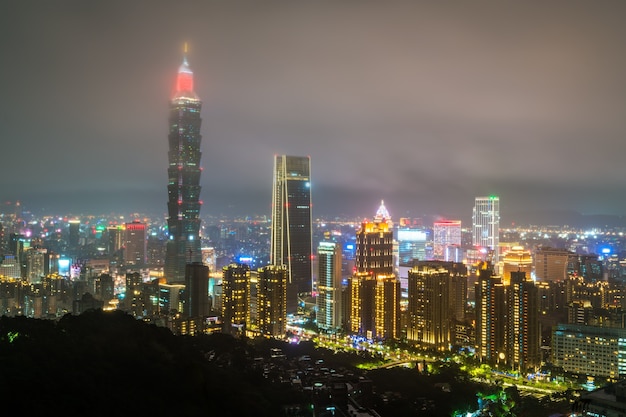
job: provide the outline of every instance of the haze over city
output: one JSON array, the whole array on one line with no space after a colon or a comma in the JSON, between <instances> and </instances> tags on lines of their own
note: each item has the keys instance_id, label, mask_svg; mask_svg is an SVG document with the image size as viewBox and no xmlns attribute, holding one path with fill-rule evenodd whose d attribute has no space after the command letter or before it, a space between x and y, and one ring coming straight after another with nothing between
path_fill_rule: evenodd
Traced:
<instances>
[{"instance_id":1,"label":"haze over city","mask_svg":"<svg viewBox=\"0 0 626 417\"><path fill-rule=\"evenodd\" d=\"M626 215L626 142L625 25L626 3L619 1L522 2L386 2L228 1L186 2L148 1L88 3L76 1L13 1L0 5L0 48L4 64L0 69L0 136L3 146L0 200L20 200L29 210L61 213L166 212L168 103L186 42L197 94L202 100L202 214L270 214L273 155L311 155L313 216L372 216L382 199L394 217L428 215L469 220L475 195L500 195L503 220L516 221L513 214L567 209L584 214Z\"/></svg>"}]
</instances>

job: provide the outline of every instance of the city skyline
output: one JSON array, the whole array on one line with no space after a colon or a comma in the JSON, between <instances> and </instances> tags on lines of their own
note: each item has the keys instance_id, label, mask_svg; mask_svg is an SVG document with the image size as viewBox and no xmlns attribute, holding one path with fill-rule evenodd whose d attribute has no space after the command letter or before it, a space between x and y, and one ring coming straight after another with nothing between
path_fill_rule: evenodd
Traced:
<instances>
[{"instance_id":1,"label":"city skyline","mask_svg":"<svg viewBox=\"0 0 626 417\"><path fill-rule=\"evenodd\" d=\"M274 154L310 155L313 217L337 215L368 216L379 200L385 200L394 219L427 214L468 223L475 195L499 195L503 220L524 211L571 210L586 214L626 215L626 166L620 160L626 149L624 115L626 99L622 77L626 64L622 53L626 32L621 22L626 6L620 2L588 2L503 4L491 2L433 4L424 2L307 3L276 1L259 4L249 1L223 3L115 2L90 5L69 1L52 4L22 2L3 5L0 22L10 35L0 39L0 50L8 63L1 69L0 134L6 151L2 166L2 201L19 201L32 212L92 213L117 211L167 213L167 140L168 86L173 84L185 41L194 70L197 94L202 98L202 214L271 214L272 160Z\"/></svg>"}]
</instances>

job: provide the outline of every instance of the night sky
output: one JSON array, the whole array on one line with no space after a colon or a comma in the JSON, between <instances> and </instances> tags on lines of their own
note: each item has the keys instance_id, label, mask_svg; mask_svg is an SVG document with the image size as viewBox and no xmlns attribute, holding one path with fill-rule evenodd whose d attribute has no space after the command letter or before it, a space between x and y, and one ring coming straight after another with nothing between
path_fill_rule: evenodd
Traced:
<instances>
[{"instance_id":1,"label":"night sky","mask_svg":"<svg viewBox=\"0 0 626 417\"><path fill-rule=\"evenodd\" d=\"M424 214L469 220L475 196L499 194L503 214L571 209L586 214L626 214L626 1L615 1L311 1L32 1L4 0L0 5L0 138L1 142L0 201L20 200L26 209L38 213L166 212L168 104L186 41L197 93L203 101L202 122L202 214L270 214L273 158L274 154L311 155L313 216L372 217L382 199L394 218Z\"/></svg>"}]
</instances>

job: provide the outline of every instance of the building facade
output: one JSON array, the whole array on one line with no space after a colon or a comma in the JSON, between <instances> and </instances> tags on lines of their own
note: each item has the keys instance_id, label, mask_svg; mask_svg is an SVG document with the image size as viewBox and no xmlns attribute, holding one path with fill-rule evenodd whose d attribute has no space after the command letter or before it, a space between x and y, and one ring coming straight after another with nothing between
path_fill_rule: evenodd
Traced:
<instances>
[{"instance_id":1,"label":"building facade","mask_svg":"<svg viewBox=\"0 0 626 417\"><path fill-rule=\"evenodd\" d=\"M462 241L462 229L460 220L442 220L433 222L433 259L440 260L451 261L446 257L450 252L449 247L460 248Z\"/></svg>"},{"instance_id":2,"label":"building facade","mask_svg":"<svg viewBox=\"0 0 626 417\"><path fill-rule=\"evenodd\" d=\"M565 372L593 377L602 377L614 380L626 378L626 329L578 325L574 324L559 324L553 328L552 343L552 360L554 365L562 367Z\"/></svg>"}]
</instances>

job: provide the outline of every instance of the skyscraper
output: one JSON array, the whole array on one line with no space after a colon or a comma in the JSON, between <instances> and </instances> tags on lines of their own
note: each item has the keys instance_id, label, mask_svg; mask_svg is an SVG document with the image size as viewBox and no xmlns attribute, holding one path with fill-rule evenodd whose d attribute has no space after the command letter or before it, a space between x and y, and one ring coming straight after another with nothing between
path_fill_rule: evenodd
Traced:
<instances>
[{"instance_id":1,"label":"skyscraper","mask_svg":"<svg viewBox=\"0 0 626 417\"><path fill-rule=\"evenodd\" d=\"M297 156L275 155L274 168L272 205L271 244L270 264L277 266L285 265L287 269L287 313L297 313L298 296L312 294L312 230L310 176L310 156Z\"/></svg>"},{"instance_id":2,"label":"skyscraper","mask_svg":"<svg viewBox=\"0 0 626 417\"><path fill-rule=\"evenodd\" d=\"M368 338L383 339L396 338L400 337L400 301L401 295L400 282L393 270L393 233L388 213L382 203L373 222L364 221L356 234L357 242L355 273L350 277L347 290L349 295L349 317L347 317L347 327L351 333L359 334Z\"/></svg>"},{"instance_id":3,"label":"skyscraper","mask_svg":"<svg viewBox=\"0 0 626 417\"><path fill-rule=\"evenodd\" d=\"M147 252L147 247L146 224L137 220L125 224L124 243L124 263L129 266L142 267L145 265L147 258L146 256Z\"/></svg>"},{"instance_id":4,"label":"skyscraper","mask_svg":"<svg viewBox=\"0 0 626 417\"><path fill-rule=\"evenodd\" d=\"M201 243L199 234L200 224L199 214L201 205L199 198L201 189L200 183L201 169L200 163L201 157L200 147L201 143L201 109L202 103L194 91L193 80L193 73L190 69L185 56L179 69L173 95L170 104L169 126L168 179L168 237L164 272L167 280L171 282L179 282L185 280L185 268L187 263L201 262Z\"/></svg>"},{"instance_id":5,"label":"skyscraper","mask_svg":"<svg viewBox=\"0 0 626 417\"><path fill-rule=\"evenodd\" d=\"M209 297L208 287L209 283L209 271L208 267L200 262L186 264L185 287L185 292L183 308L183 314L188 318L203 318L209 315L211 310L211 301Z\"/></svg>"},{"instance_id":6,"label":"skyscraper","mask_svg":"<svg viewBox=\"0 0 626 417\"><path fill-rule=\"evenodd\" d=\"M392 224L386 209L382 202L373 221L363 221L360 229L356 233L357 246L356 255L356 264L357 272L366 272L372 274L373 278L379 275L391 275L394 273L393 256L393 233Z\"/></svg>"},{"instance_id":7,"label":"skyscraper","mask_svg":"<svg viewBox=\"0 0 626 417\"><path fill-rule=\"evenodd\" d=\"M473 245L477 247L483 248L491 253L493 259L487 259L495 263L499 261L499 224L500 220L499 201L499 196L488 196L486 197L476 197L474 206L472 219L473 223Z\"/></svg>"},{"instance_id":8,"label":"skyscraper","mask_svg":"<svg viewBox=\"0 0 626 417\"><path fill-rule=\"evenodd\" d=\"M342 265L341 246L337 242L323 241L319 243L317 251L318 263L318 283L317 285L318 293L316 301L317 305L317 323L320 328L330 331L335 331L341 327L342 321L341 313L342 309L341 298Z\"/></svg>"},{"instance_id":9,"label":"skyscraper","mask_svg":"<svg viewBox=\"0 0 626 417\"><path fill-rule=\"evenodd\" d=\"M491 265L486 265L478 271L478 279L475 285L476 309L476 344L477 348L476 352L478 359L491 363L497 363L506 361L506 333L507 325L506 321L507 317L505 293L505 288L502 283L501 277L494 274Z\"/></svg>"}]
</instances>

